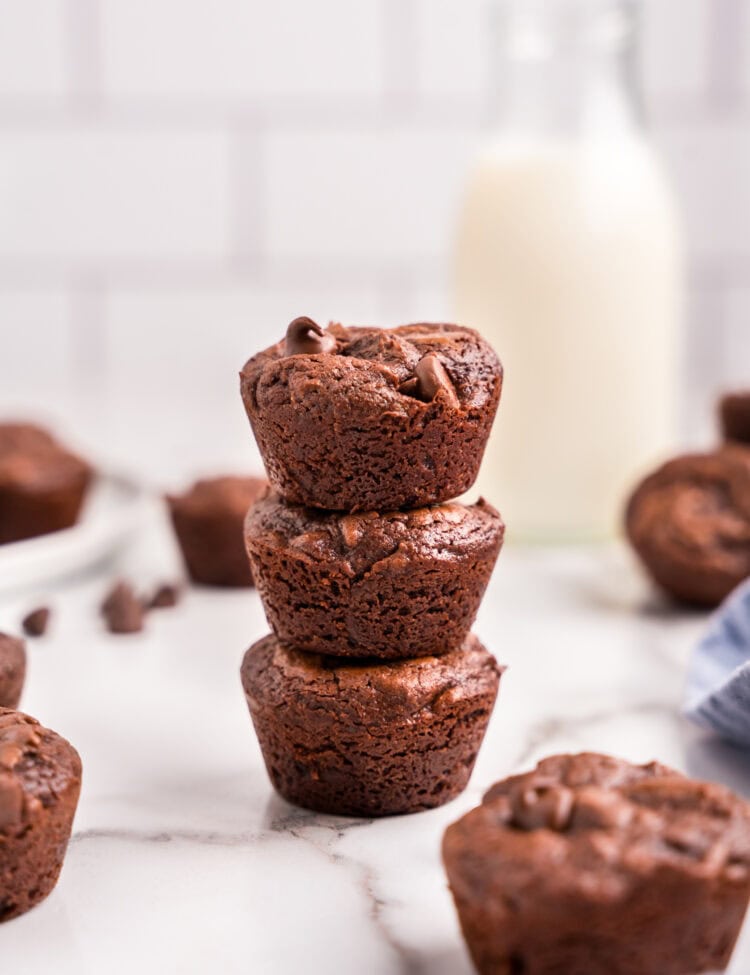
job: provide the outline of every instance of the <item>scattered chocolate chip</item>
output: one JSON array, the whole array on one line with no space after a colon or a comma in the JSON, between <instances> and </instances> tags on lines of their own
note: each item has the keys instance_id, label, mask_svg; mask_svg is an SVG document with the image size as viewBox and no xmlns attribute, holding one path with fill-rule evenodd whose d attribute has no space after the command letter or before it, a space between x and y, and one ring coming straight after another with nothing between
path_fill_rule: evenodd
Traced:
<instances>
[{"instance_id":1,"label":"scattered chocolate chip","mask_svg":"<svg viewBox=\"0 0 750 975\"><path fill-rule=\"evenodd\" d=\"M285 351L286 355L309 354L316 354L332 352L336 349L337 343L336 339L310 318L305 315L294 320L289 324L286 335Z\"/></svg>"},{"instance_id":2,"label":"scattered chocolate chip","mask_svg":"<svg viewBox=\"0 0 750 975\"><path fill-rule=\"evenodd\" d=\"M180 591L177 586L170 584L161 584L155 591L151 597L146 603L146 609L169 608L176 606L179 601L180 595Z\"/></svg>"},{"instance_id":3,"label":"scattered chocolate chip","mask_svg":"<svg viewBox=\"0 0 750 975\"><path fill-rule=\"evenodd\" d=\"M111 633L123 634L140 632L143 628L144 609L141 602L137 597L131 585L124 581L119 581L114 585L101 605L101 611L106 621L108 629Z\"/></svg>"},{"instance_id":4,"label":"scattered chocolate chip","mask_svg":"<svg viewBox=\"0 0 750 975\"><path fill-rule=\"evenodd\" d=\"M37 608L27 614L22 621L22 627L25 634L34 637L43 636L47 629L51 612L47 606Z\"/></svg>"},{"instance_id":5,"label":"scattered chocolate chip","mask_svg":"<svg viewBox=\"0 0 750 975\"><path fill-rule=\"evenodd\" d=\"M524 830L531 830L544 828L560 831L566 829L569 824L574 802L574 796L571 790L563 786L540 783L515 790L511 795L511 803L513 822L516 826Z\"/></svg>"},{"instance_id":6,"label":"scattered chocolate chip","mask_svg":"<svg viewBox=\"0 0 750 975\"><path fill-rule=\"evenodd\" d=\"M427 402L431 402L441 389L445 395L451 407L455 408L459 406L458 396L447 372L436 354L430 353L421 358L414 369L414 376L400 385L399 391L406 395L414 396Z\"/></svg>"}]
</instances>

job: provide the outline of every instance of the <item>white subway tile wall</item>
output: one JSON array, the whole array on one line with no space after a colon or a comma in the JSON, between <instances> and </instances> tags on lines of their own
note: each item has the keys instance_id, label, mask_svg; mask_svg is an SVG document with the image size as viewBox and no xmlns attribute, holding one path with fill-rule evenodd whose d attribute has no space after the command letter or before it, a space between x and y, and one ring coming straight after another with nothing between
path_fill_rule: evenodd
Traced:
<instances>
[{"instance_id":1,"label":"white subway tile wall","mask_svg":"<svg viewBox=\"0 0 750 975\"><path fill-rule=\"evenodd\" d=\"M153 483L169 486L194 473L259 465L237 397L237 372L248 355L280 334L287 320L299 313L379 324L451 316L449 260L456 209L467 167L486 130L493 55L489 0L211 0L0 0L0 412L49 418L105 462L138 470ZM691 282L685 329L683 440L696 445L712 435L714 396L723 385L750 381L750 0L644 0L643 76L647 114L686 213Z\"/></svg>"}]
</instances>

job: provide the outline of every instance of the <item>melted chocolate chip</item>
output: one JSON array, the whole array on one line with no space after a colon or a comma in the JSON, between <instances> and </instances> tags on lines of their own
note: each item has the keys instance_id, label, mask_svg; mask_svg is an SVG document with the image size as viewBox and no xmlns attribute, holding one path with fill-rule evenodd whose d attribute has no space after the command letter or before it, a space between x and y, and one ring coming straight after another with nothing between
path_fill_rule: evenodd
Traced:
<instances>
[{"instance_id":1,"label":"melted chocolate chip","mask_svg":"<svg viewBox=\"0 0 750 975\"><path fill-rule=\"evenodd\" d=\"M26 615L22 621L22 626L26 635L35 637L44 635L48 626L50 615L50 609L47 607L39 607Z\"/></svg>"},{"instance_id":2,"label":"melted chocolate chip","mask_svg":"<svg viewBox=\"0 0 750 975\"><path fill-rule=\"evenodd\" d=\"M414 396L426 402L431 402L441 390L447 398L450 406L456 409L459 405L458 396L445 368L435 353L429 353L421 358L414 369L414 376L400 385L399 391L406 395Z\"/></svg>"},{"instance_id":3,"label":"melted chocolate chip","mask_svg":"<svg viewBox=\"0 0 750 975\"><path fill-rule=\"evenodd\" d=\"M572 790L562 786L540 783L515 790L511 795L512 822L519 828L525 830L532 830L544 828L561 831L568 827L573 809L574 797Z\"/></svg>"},{"instance_id":4,"label":"melted chocolate chip","mask_svg":"<svg viewBox=\"0 0 750 975\"><path fill-rule=\"evenodd\" d=\"M294 320L289 324L286 335L285 352L287 356L302 354L316 354L333 352L337 346L336 339L310 318L305 315Z\"/></svg>"},{"instance_id":5,"label":"melted chocolate chip","mask_svg":"<svg viewBox=\"0 0 750 975\"><path fill-rule=\"evenodd\" d=\"M24 810L24 794L21 784L12 772L27 751L36 749L40 742L39 727L37 723L28 717L19 715L15 712L8 712L0 717L0 830L18 824L22 821Z\"/></svg>"},{"instance_id":6,"label":"melted chocolate chip","mask_svg":"<svg viewBox=\"0 0 750 975\"><path fill-rule=\"evenodd\" d=\"M146 609L163 608L170 608L176 606L180 597L180 591L177 586L170 584L163 584L157 588L146 604Z\"/></svg>"},{"instance_id":7,"label":"melted chocolate chip","mask_svg":"<svg viewBox=\"0 0 750 975\"><path fill-rule=\"evenodd\" d=\"M106 621L109 632L117 634L124 634L140 632L143 628L144 609L141 602L136 596L132 586L128 582L120 581L111 590L102 604L101 611Z\"/></svg>"}]
</instances>

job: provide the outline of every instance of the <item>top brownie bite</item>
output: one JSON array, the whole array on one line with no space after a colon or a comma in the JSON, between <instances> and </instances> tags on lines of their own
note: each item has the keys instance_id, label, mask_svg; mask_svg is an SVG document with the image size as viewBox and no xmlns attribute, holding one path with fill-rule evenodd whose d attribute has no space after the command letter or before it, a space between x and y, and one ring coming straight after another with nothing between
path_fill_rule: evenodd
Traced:
<instances>
[{"instance_id":1,"label":"top brownie bite","mask_svg":"<svg viewBox=\"0 0 750 975\"><path fill-rule=\"evenodd\" d=\"M388 329L348 327L333 323L325 331L307 318L292 321L285 339L248 360L241 373L241 394L272 484L287 502L338 511L390 510L443 502L468 490L475 480L500 397L503 369L494 351L474 330L450 324L417 324Z\"/></svg>"},{"instance_id":2,"label":"top brownie bite","mask_svg":"<svg viewBox=\"0 0 750 975\"><path fill-rule=\"evenodd\" d=\"M44 534L69 527L77 520L84 497L92 477L91 468L86 462L62 446L45 430L32 424L20 423L2 423L0 427L0 543L11 542Z\"/></svg>"},{"instance_id":3,"label":"top brownie bite","mask_svg":"<svg viewBox=\"0 0 750 975\"><path fill-rule=\"evenodd\" d=\"M601 754L550 756L529 773L512 777L491 787L482 804L447 829L442 851L464 933L480 973L623 975L683 975L726 967L750 896L750 805L719 785L691 780L660 764L635 765Z\"/></svg>"}]
</instances>

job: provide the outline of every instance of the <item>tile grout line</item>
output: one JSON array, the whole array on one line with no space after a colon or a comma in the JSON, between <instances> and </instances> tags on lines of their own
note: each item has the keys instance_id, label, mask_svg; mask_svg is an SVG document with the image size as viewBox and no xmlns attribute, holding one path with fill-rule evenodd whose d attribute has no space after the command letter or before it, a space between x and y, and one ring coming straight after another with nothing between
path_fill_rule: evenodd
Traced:
<instances>
[{"instance_id":1,"label":"tile grout line","mask_svg":"<svg viewBox=\"0 0 750 975\"><path fill-rule=\"evenodd\" d=\"M85 113L95 113L101 109L103 92L102 42L101 29L101 11L99 0L66 0L65 6L66 48L68 67L68 88L70 104L73 109Z\"/></svg>"}]
</instances>

